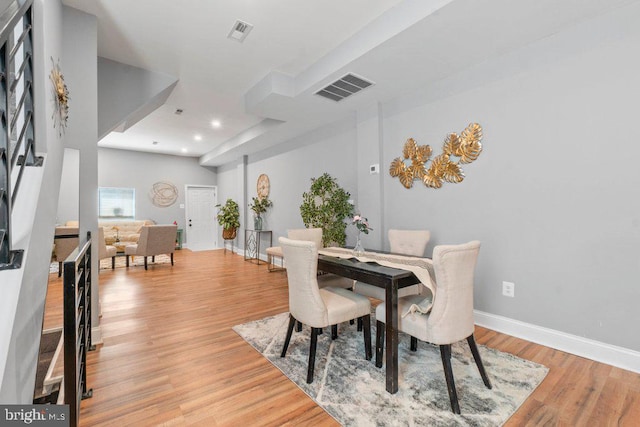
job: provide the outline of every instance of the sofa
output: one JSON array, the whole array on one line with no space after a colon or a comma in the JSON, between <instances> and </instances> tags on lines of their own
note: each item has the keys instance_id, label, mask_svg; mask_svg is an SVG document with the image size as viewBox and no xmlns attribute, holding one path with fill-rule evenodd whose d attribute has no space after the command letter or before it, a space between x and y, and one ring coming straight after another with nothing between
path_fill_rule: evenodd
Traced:
<instances>
[{"instance_id":1,"label":"sofa","mask_svg":"<svg viewBox=\"0 0 640 427\"><path fill-rule=\"evenodd\" d=\"M123 242L125 243L130 242L133 244L137 243L140 236L140 232L143 225L153 225L156 223L151 220L117 220L115 221L99 221L98 226L103 227L105 240L106 245L112 245L117 241ZM78 221L67 221L66 226L78 226Z\"/></svg>"}]
</instances>

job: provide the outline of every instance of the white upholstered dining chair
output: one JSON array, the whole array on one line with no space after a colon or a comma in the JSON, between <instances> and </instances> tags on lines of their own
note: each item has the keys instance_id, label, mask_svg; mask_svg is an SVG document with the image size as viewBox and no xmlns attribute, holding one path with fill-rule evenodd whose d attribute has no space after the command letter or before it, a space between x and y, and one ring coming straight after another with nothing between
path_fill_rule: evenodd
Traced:
<instances>
[{"instance_id":1,"label":"white upholstered dining chair","mask_svg":"<svg viewBox=\"0 0 640 427\"><path fill-rule=\"evenodd\" d=\"M452 411L458 415L460 411L451 364L451 344L466 339L485 386L491 390L492 387L481 360L474 338L473 297L474 273L480 246L479 240L459 245L440 245L435 247L433 253L433 262L436 279L437 291L431 310L428 314L409 313L405 315L413 304L418 304L424 296L415 295L398 299L398 330L409 334L412 338L411 350L416 350L417 339L434 344L439 345ZM384 345L385 302L376 307L377 328L376 339L376 366L381 367Z\"/></svg>"},{"instance_id":2,"label":"white upholstered dining chair","mask_svg":"<svg viewBox=\"0 0 640 427\"><path fill-rule=\"evenodd\" d=\"M107 245L105 240L104 229L103 227L99 227L99 237L98 239L99 257L100 260L111 257L112 261L112 269L116 268L115 267L115 260L117 249L115 246Z\"/></svg>"},{"instance_id":3,"label":"white upholstered dining chair","mask_svg":"<svg viewBox=\"0 0 640 427\"><path fill-rule=\"evenodd\" d=\"M322 248L322 228L304 228L302 229L293 229L287 230L287 237L294 240L311 241L315 243L318 250ZM284 256L281 246L268 247L266 251L267 255L267 260L270 272L284 269ZM274 258L280 258L282 266L281 268L276 268Z\"/></svg>"},{"instance_id":4,"label":"white upholstered dining chair","mask_svg":"<svg viewBox=\"0 0 640 427\"><path fill-rule=\"evenodd\" d=\"M287 236L289 239L303 241L309 241L313 242L318 250L323 249L322 236L322 228L304 228L300 229L293 229L287 230ZM328 273L320 272L317 277L319 287L321 288L330 286L333 287L339 287L348 289L352 289L354 281L350 279L332 274ZM273 257L281 257L284 265L284 255L281 246L267 248L267 252L269 265L269 271L276 271L277 269L272 269L273 261Z\"/></svg>"},{"instance_id":5,"label":"white upholstered dining chair","mask_svg":"<svg viewBox=\"0 0 640 427\"><path fill-rule=\"evenodd\" d=\"M425 250L430 238L430 231L426 230L407 230L389 229L388 236L390 243L390 253L419 257L423 257ZM356 281L353 287L353 291L359 294L375 298L381 300L385 300L385 289L362 282ZM423 285L418 284L398 289L398 297L419 294Z\"/></svg>"},{"instance_id":6,"label":"white upholstered dining chair","mask_svg":"<svg viewBox=\"0 0 640 427\"><path fill-rule=\"evenodd\" d=\"M285 342L280 356L285 358L296 321L311 327L311 336L307 377L307 383L312 383L314 376L314 370L317 338L323 327L332 326L332 339L337 338L337 324L358 318L362 320L364 327L364 338L365 356L367 360L372 359L370 317L371 304L367 298L342 288L327 287L319 289L317 279L317 264L318 252L316 244L312 241L296 240L281 237L279 241L285 255L289 292L289 305L290 317Z\"/></svg>"}]
</instances>

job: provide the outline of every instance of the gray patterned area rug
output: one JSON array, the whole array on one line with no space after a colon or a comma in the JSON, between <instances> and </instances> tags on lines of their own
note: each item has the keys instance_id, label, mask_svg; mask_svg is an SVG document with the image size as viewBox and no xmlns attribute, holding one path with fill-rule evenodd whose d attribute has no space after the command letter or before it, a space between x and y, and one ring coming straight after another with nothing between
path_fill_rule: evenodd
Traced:
<instances>
[{"instance_id":1,"label":"gray patterned area rug","mask_svg":"<svg viewBox=\"0 0 640 427\"><path fill-rule=\"evenodd\" d=\"M547 367L483 346L478 347L493 389L486 389L465 340L452 347L452 365L462 415L454 415L451 410L440 354L438 347L420 341L417 352L409 351L410 337L400 333L399 358L399 392L391 396L385 389L385 370L376 368L373 361L365 360L362 332L357 332L355 325L343 324L339 326L339 338L331 342L329 327L318 338L314 380L313 384L306 384L310 331L305 325L300 333L294 331L286 358L280 357L288 322L288 312L236 326L232 329L265 357L343 426L498 426L503 425L542 381L548 372ZM375 336L375 322L372 318L372 340Z\"/></svg>"}]
</instances>

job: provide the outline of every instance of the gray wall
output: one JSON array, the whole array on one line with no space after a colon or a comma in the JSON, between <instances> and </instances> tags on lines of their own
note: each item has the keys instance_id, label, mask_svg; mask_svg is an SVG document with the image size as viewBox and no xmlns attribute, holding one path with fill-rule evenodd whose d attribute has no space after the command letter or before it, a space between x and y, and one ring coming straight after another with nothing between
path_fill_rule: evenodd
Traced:
<instances>
[{"instance_id":1,"label":"gray wall","mask_svg":"<svg viewBox=\"0 0 640 427\"><path fill-rule=\"evenodd\" d=\"M73 220L77 221L79 217L79 163L80 152L76 149L65 148L64 152L64 156L61 180L60 183L60 190L56 220L56 224L64 224L68 221Z\"/></svg>"},{"instance_id":2,"label":"gray wall","mask_svg":"<svg viewBox=\"0 0 640 427\"><path fill-rule=\"evenodd\" d=\"M430 143L438 154L447 132L460 131L472 120L484 126L484 152L475 163L464 166L466 178L462 184L448 184L436 191L419 186L408 191L386 173L384 181L385 227L424 227L433 231L429 252L434 244L460 243L475 239L482 240L475 294L476 309L634 350L640 350L640 335L629 331L640 322L637 300L640 295L637 284L640 273L640 201L636 196L640 182L640 169L631 162L640 157L640 146L634 131L640 94L640 56L632 54L640 45L640 6L636 4L566 31L439 83L415 96L385 105L383 169L400 153L405 140L411 136L421 143ZM502 280L515 282L515 299L501 296Z\"/></svg>"},{"instance_id":3,"label":"gray wall","mask_svg":"<svg viewBox=\"0 0 640 427\"><path fill-rule=\"evenodd\" d=\"M256 182L259 175L264 173L269 176L271 188L269 197L273 204L264 217L263 229L273 230L273 244L277 245L278 238L286 235L287 229L304 227L299 209L302 202L302 194L310 188L312 178L317 177L326 172L335 177L343 188L353 194L357 191L357 179L354 165L356 161L356 135L355 120L350 118L286 142L273 149L248 157L245 174L241 162L234 163L218 168L219 201L224 202L228 196L239 202L241 209L241 228L253 228L253 214L247 205L256 194ZM236 243L239 247L243 247L243 234L239 233Z\"/></svg>"},{"instance_id":4,"label":"gray wall","mask_svg":"<svg viewBox=\"0 0 640 427\"><path fill-rule=\"evenodd\" d=\"M136 219L150 219L160 223L172 223L177 220L179 227L184 229L185 223L185 210L179 206L185 203L185 185L216 185L216 173L209 168L199 166L197 158L173 156L103 148L98 148L98 186L104 187L136 188ZM178 190L178 198L175 204L168 207L158 207L153 205L149 194L154 183L160 181L167 181L175 185ZM185 232L183 239L187 237Z\"/></svg>"},{"instance_id":5,"label":"gray wall","mask_svg":"<svg viewBox=\"0 0 640 427\"><path fill-rule=\"evenodd\" d=\"M479 238L482 243L475 290L475 309L640 352L640 335L628 331L640 321L636 303L640 295L636 282L640 276L640 201L634 196L640 183L640 169L629 163L640 156L634 128L640 89L640 56L632 54L640 45L640 5L634 4L476 66L407 96L358 111L357 119L320 130L248 159L246 178L236 173L237 164L219 168L220 195L255 196L255 180L260 173L267 173L271 180L273 206L265 222L276 238L290 228L302 226L298 208L310 178L327 170L352 194L362 214L369 217L374 230L365 240L366 247L388 249L386 231L390 228L427 228L433 233L427 254L438 244L456 244ZM437 155L448 132L461 132L469 122L479 122L484 128L484 151L477 161L463 167L467 178L460 184L447 184L439 190L428 189L418 182L409 191L387 173L391 160L401 155L405 140L411 136L421 144L430 144ZM515 298L501 296L502 281L515 282ZM368 166L379 161L381 175L369 175ZM241 195L243 178L248 189Z\"/></svg>"}]
</instances>

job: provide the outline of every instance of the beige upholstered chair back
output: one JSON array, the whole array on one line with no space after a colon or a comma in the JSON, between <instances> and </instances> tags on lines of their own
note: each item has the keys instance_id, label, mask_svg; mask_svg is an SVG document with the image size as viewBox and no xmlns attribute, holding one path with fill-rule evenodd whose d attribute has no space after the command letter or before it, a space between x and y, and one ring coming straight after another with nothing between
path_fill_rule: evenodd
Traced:
<instances>
[{"instance_id":1,"label":"beige upholstered chair back","mask_svg":"<svg viewBox=\"0 0 640 427\"><path fill-rule=\"evenodd\" d=\"M427 230L405 230L389 229L388 236L390 243L390 251L393 253L419 257L423 257L425 250L430 238L430 232Z\"/></svg>"},{"instance_id":2,"label":"beige upholstered chair back","mask_svg":"<svg viewBox=\"0 0 640 427\"><path fill-rule=\"evenodd\" d=\"M473 302L474 273L480 246L480 241L472 241L461 245L439 245L434 248L433 261L437 285L437 291L433 306L427 321L427 327L433 344L449 344L465 339L474 333Z\"/></svg>"},{"instance_id":3,"label":"beige upholstered chair back","mask_svg":"<svg viewBox=\"0 0 640 427\"><path fill-rule=\"evenodd\" d=\"M289 311L296 320L313 327L322 327L327 325L328 316L326 307L321 297L317 281L317 260L318 254L316 244L310 241L295 240L282 237L278 238L286 261L287 274L289 289Z\"/></svg>"},{"instance_id":4,"label":"beige upholstered chair back","mask_svg":"<svg viewBox=\"0 0 640 427\"><path fill-rule=\"evenodd\" d=\"M175 243L177 235L177 225L151 225L142 227L138 244L136 255L146 256L150 256L162 254L169 254L175 252Z\"/></svg>"},{"instance_id":5,"label":"beige upholstered chair back","mask_svg":"<svg viewBox=\"0 0 640 427\"><path fill-rule=\"evenodd\" d=\"M311 241L315 243L317 249L319 250L323 248L322 241L322 228L306 228L302 229L292 229L288 230L288 238L294 240Z\"/></svg>"},{"instance_id":6,"label":"beige upholstered chair back","mask_svg":"<svg viewBox=\"0 0 640 427\"><path fill-rule=\"evenodd\" d=\"M55 247L54 251L56 258L57 262L64 262L67 257L71 254L73 250L79 246L79 237L73 238L66 238L54 239ZM60 226L55 228L55 236L68 235L79 235L79 227Z\"/></svg>"},{"instance_id":7,"label":"beige upholstered chair back","mask_svg":"<svg viewBox=\"0 0 640 427\"><path fill-rule=\"evenodd\" d=\"M104 232L104 228L102 227L98 227L99 232L98 233L98 241L99 255L99 259L103 259L107 257L107 250Z\"/></svg>"}]
</instances>

